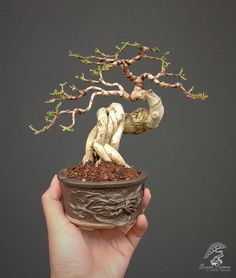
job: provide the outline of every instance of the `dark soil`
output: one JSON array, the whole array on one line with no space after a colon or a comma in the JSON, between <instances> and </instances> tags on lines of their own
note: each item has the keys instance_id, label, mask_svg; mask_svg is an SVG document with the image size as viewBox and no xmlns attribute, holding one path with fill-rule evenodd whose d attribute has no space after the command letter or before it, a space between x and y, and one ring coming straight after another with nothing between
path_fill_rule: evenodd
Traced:
<instances>
[{"instance_id":1,"label":"dark soil","mask_svg":"<svg viewBox=\"0 0 236 278\"><path fill-rule=\"evenodd\" d=\"M89 161L83 165L84 164L81 164L75 167L66 168L65 175L70 178L74 178L83 181L108 181L127 180L135 178L139 176L141 172L142 171L138 171L133 168L127 168L121 165L117 164L113 162L102 162L97 166L96 167L94 162Z\"/></svg>"}]
</instances>

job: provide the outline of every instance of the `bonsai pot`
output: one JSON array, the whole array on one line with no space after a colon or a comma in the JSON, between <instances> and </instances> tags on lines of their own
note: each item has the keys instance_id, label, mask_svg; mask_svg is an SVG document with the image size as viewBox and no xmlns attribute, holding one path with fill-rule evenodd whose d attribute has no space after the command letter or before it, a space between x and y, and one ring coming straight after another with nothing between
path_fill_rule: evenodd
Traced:
<instances>
[{"instance_id":1,"label":"bonsai pot","mask_svg":"<svg viewBox=\"0 0 236 278\"><path fill-rule=\"evenodd\" d=\"M147 175L142 172L138 177L127 180L109 181L96 182L92 181L81 181L77 179L67 177L65 174L66 169L62 169L58 174L58 176L63 196L62 200L65 212L66 215L71 222L84 229L110 229L128 224L134 223L138 215L142 213L142 204L144 185Z\"/></svg>"}]
</instances>

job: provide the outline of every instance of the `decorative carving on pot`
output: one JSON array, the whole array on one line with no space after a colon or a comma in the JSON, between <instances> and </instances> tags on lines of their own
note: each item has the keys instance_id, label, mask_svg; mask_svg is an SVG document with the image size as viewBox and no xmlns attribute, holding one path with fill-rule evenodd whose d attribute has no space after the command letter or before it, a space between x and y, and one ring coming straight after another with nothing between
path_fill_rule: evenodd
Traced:
<instances>
[{"instance_id":1,"label":"decorative carving on pot","mask_svg":"<svg viewBox=\"0 0 236 278\"><path fill-rule=\"evenodd\" d=\"M141 205L143 196L144 182L146 178L146 175L142 173L139 177L131 180L106 182L84 182L65 177L61 171L58 175L61 182L61 186L63 193L63 201L66 214L72 219L79 220L73 222L82 227L84 222L87 228L91 228L97 224L100 225L104 225L104 228L110 228L127 224L132 223L142 211Z\"/></svg>"},{"instance_id":2,"label":"decorative carving on pot","mask_svg":"<svg viewBox=\"0 0 236 278\"><path fill-rule=\"evenodd\" d=\"M142 198L142 193L141 189L142 185L139 185L134 192L127 192L124 196L123 191L119 190L112 191L104 190L99 190L99 192L93 189L89 190L71 189L71 194L70 199L68 205L73 213L77 215L80 219L88 219L93 222L97 223L96 222L122 225L130 221L132 216L136 212L140 205Z\"/></svg>"}]
</instances>

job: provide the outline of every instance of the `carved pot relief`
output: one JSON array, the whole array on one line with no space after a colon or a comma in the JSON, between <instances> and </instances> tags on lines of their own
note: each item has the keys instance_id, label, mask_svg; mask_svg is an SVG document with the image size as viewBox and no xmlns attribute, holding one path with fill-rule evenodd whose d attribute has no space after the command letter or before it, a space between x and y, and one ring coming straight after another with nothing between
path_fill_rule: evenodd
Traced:
<instances>
[{"instance_id":1,"label":"carved pot relief","mask_svg":"<svg viewBox=\"0 0 236 278\"><path fill-rule=\"evenodd\" d=\"M142 213L142 208L141 206L143 195L144 184L147 177L146 174L142 173L137 178L128 180L101 182L83 182L72 178L68 178L63 174L64 170L61 170L58 174L63 195L63 200L62 200L67 217L69 218L71 222L83 228L90 229L108 229L133 223L138 215Z\"/></svg>"}]
</instances>

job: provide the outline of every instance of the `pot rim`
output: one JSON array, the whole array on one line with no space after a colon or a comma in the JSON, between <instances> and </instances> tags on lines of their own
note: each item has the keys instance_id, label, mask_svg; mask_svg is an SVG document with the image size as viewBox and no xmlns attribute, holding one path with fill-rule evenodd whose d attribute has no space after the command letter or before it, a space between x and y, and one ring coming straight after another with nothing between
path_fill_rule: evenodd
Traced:
<instances>
[{"instance_id":1,"label":"pot rim","mask_svg":"<svg viewBox=\"0 0 236 278\"><path fill-rule=\"evenodd\" d=\"M126 187L138 184L138 183L143 182L147 179L147 175L143 170L138 177L126 180L108 181L94 182L96 181L81 181L74 178L69 178L64 175L64 171L68 168L63 168L58 172L57 176L59 180L68 186L72 187L93 188L115 188Z\"/></svg>"}]
</instances>

